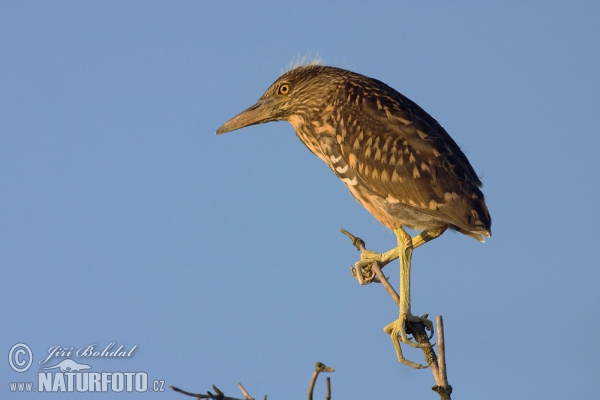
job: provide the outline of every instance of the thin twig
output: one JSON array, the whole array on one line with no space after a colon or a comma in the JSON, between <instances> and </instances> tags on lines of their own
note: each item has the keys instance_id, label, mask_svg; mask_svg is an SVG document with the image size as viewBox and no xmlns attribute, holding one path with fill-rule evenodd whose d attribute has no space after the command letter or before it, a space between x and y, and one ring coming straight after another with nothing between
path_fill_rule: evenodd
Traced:
<instances>
[{"instance_id":1,"label":"thin twig","mask_svg":"<svg viewBox=\"0 0 600 400\"><path fill-rule=\"evenodd\" d=\"M399 296L398 294L389 282L388 280L383 273L378 263L377 262L373 262L372 267L373 270L379 278L381 282L380 282L386 290L393 300L396 305L399 304Z\"/></svg>"},{"instance_id":2,"label":"thin twig","mask_svg":"<svg viewBox=\"0 0 600 400\"><path fill-rule=\"evenodd\" d=\"M441 400L451 400L452 386L448 384L446 369L445 352L445 347L444 332L443 319L441 315L436 317L436 321L438 338L438 351L439 359L438 357L439 371L438 375L440 381L436 380L436 385L431 389L435 391L440 395Z\"/></svg>"},{"instance_id":3,"label":"thin twig","mask_svg":"<svg viewBox=\"0 0 600 400\"><path fill-rule=\"evenodd\" d=\"M439 314L436 318L437 333L438 347L438 359L439 373L441 384L441 386L448 386L447 376L446 372L445 349L444 333L443 322L443 317Z\"/></svg>"},{"instance_id":4,"label":"thin twig","mask_svg":"<svg viewBox=\"0 0 600 400\"><path fill-rule=\"evenodd\" d=\"M313 400L313 394L314 388L319 372L316 370L315 370L312 375L311 380L309 384L308 395L308 400Z\"/></svg>"},{"instance_id":5,"label":"thin twig","mask_svg":"<svg viewBox=\"0 0 600 400\"><path fill-rule=\"evenodd\" d=\"M314 388L318 375L322 372L335 372L334 368L326 366L326 365L320 362L317 362L315 366L315 370L313 373L309 386L308 395L308 399L311 400L313 399L313 394ZM328 388L328 394L329 392L329 386ZM329 383L329 379L328 377L328 381Z\"/></svg>"},{"instance_id":6,"label":"thin twig","mask_svg":"<svg viewBox=\"0 0 600 400\"><path fill-rule=\"evenodd\" d=\"M214 384L213 389L216 393L215 395L209 391L205 394L188 392L182 389L176 387L170 384L170 388L175 391L186 395L192 397L199 399L223 400L247 400L254 399L245 393L244 394L246 399L242 399L225 396L223 392L218 389Z\"/></svg>"},{"instance_id":7,"label":"thin twig","mask_svg":"<svg viewBox=\"0 0 600 400\"><path fill-rule=\"evenodd\" d=\"M254 400L254 399L246 390L241 383L238 383L238 386L240 390L244 395L246 400Z\"/></svg>"}]
</instances>

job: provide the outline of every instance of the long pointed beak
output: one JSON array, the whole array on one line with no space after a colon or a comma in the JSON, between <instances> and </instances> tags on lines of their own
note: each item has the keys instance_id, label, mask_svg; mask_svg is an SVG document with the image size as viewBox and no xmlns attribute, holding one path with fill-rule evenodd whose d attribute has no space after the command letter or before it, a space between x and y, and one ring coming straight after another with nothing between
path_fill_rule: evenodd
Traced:
<instances>
[{"instance_id":1,"label":"long pointed beak","mask_svg":"<svg viewBox=\"0 0 600 400\"><path fill-rule=\"evenodd\" d=\"M279 119L274 112L274 107L282 101L274 98L267 98L269 99L260 100L252 106L232 118L223 124L216 132L218 134L222 134L252 125L274 121Z\"/></svg>"}]
</instances>

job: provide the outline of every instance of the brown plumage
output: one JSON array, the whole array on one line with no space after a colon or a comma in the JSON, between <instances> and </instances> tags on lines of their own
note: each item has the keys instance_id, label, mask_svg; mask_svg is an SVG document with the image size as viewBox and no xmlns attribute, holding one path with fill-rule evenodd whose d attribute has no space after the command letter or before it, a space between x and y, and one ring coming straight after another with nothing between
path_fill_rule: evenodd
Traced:
<instances>
[{"instance_id":1,"label":"brown plumage","mask_svg":"<svg viewBox=\"0 0 600 400\"><path fill-rule=\"evenodd\" d=\"M274 82L256 104L223 125L216 133L222 133L254 124L285 119L292 124L298 136L308 149L324 161L345 184L357 200L383 224L393 230L404 226L419 230L447 226L483 242L483 236L491 236L491 219L480 188L481 182L464 154L440 124L419 106L381 81L342 69L317 65L308 65L289 70Z\"/></svg>"}]
</instances>

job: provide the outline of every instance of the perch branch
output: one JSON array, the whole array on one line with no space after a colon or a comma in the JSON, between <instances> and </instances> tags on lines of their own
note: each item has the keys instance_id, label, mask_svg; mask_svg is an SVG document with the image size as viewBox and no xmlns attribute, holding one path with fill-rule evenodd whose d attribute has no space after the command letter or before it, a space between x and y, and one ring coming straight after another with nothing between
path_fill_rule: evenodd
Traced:
<instances>
[{"instance_id":1,"label":"perch branch","mask_svg":"<svg viewBox=\"0 0 600 400\"><path fill-rule=\"evenodd\" d=\"M438 355L439 355L437 363L439 367L438 379L436 379L436 385L431 389L437 392L442 400L451 400L452 386L448 384L447 376L446 372L445 349L444 330L443 323L443 319L441 315L436 317L438 348Z\"/></svg>"}]
</instances>

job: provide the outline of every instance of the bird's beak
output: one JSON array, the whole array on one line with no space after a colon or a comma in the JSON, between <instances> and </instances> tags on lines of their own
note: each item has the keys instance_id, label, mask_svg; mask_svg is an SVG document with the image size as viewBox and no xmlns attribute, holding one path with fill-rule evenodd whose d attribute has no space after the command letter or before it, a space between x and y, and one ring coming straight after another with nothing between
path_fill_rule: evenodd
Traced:
<instances>
[{"instance_id":1,"label":"bird's beak","mask_svg":"<svg viewBox=\"0 0 600 400\"><path fill-rule=\"evenodd\" d=\"M259 100L257 103L235 116L222 125L215 133L220 134L225 133L256 124L264 123L281 119L276 116L274 108L277 104L281 103L283 99L268 98Z\"/></svg>"}]
</instances>

